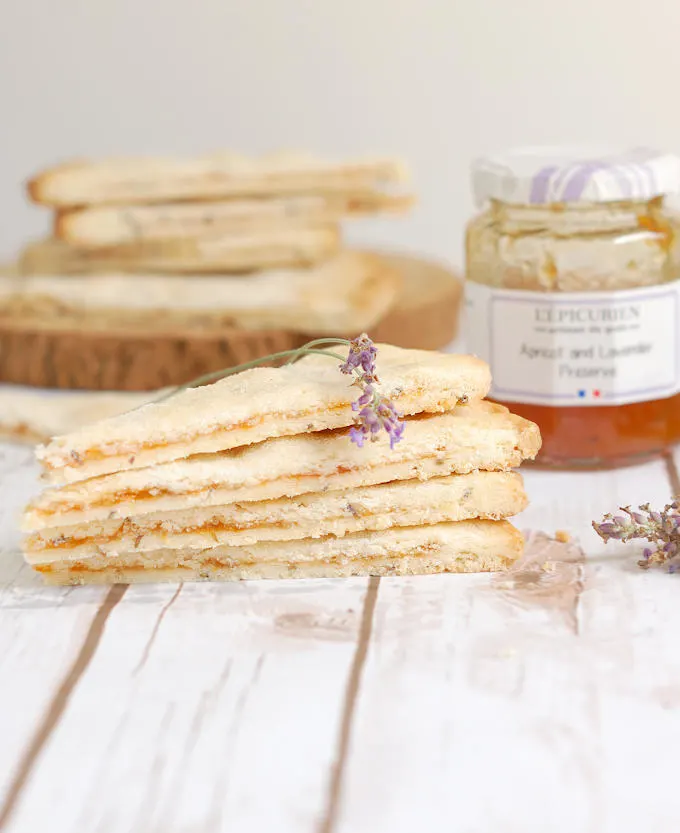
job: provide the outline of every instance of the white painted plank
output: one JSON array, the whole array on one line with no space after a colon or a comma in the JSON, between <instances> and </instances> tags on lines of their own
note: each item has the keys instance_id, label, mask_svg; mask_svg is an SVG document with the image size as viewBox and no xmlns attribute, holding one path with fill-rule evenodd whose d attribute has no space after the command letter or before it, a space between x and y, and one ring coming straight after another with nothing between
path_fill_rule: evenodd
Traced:
<instances>
[{"instance_id":1,"label":"white painted plank","mask_svg":"<svg viewBox=\"0 0 680 833\"><path fill-rule=\"evenodd\" d=\"M602 545L589 527L590 520L621 503L665 502L670 488L662 462L630 470L589 474L527 473L527 486L534 503L521 520L522 526L569 530L581 539L588 553L584 578L575 622L556 604L530 605L518 590L511 606L500 591L498 580L479 576L381 580L374 627L354 724L337 828L340 833L368 833L380 828L395 833L427 830L431 833L512 833L592 831L596 833L674 830L680 815L674 764L680 738L680 672L675 636L680 622L676 577L639 571L632 550ZM558 583L554 592L579 593Z\"/></svg>"},{"instance_id":2,"label":"white painted plank","mask_svg":"<svg viewBox=\"0 0 680 833\"><path fill-rule=\"evenodd\" d=\"M344 582L307 582L213 585L157 586L132 586L112 613L95 657L75 689L65 713L48 742L13 816L10 833L48 829L53 833L116 831L218 833L222 831L316 831L324 809L348 677L352 663L367 581L351 580Z\"/></svg>"},{"instance_id":3,"label":"white painted plank","mask_svg":"<svg viewBox=\"0 0 680 833\"><path fill-rule=\"evenodd\" d=\"M37 490L37 472L31 448L1 444L0 450L0 815L23 754L27 750L56 690L77 654L105 592L98 588L89 588L75 597L69 589L43 588L39 579L24 563L18 549L19 536L17 517L23 505Z\"/></svg>"}]
</instances>

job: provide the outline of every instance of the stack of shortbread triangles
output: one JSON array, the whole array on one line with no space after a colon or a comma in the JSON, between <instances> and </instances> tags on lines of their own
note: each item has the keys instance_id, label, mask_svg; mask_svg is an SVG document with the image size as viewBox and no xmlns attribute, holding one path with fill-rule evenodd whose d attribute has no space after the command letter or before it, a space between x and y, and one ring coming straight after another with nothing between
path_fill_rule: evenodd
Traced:
<instances>
[{"instance_id":1,"label":"stack of shortbread triangles","mask_svg":"<svg viewBox=\"0 0 680 833\"><path fill-rule=\"evenodd\" d=\"M406 419L402 438L392 449L387 434L360 447L349 441L357 389L327 356L310 356L282 368L255 368L100 422L57 439L37 451L50 485L24 512L25 559L52 583L316 577L503 570L522 553L522 536L504 519L522 510L527 502L520 476L511 470L538 452L541 438L536 425L509 413L504 407L481 401L490 387L489 367L474 357L406 350L378 344L377 387Z\"/></svg>"}]
</instances>

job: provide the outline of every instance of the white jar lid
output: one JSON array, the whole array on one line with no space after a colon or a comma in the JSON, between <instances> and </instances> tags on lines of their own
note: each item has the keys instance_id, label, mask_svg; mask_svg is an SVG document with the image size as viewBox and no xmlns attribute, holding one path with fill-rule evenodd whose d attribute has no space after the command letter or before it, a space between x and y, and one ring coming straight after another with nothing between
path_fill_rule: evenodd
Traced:
<instances>
[{"instance_id":1,"label":"white jar lid","mask_svg":"<svg viewBox=\"0 0 680 833\"><path fill-rule=\"evenodd\" d=\"M474 197L479 206L492 199L514 204L536 204L641 200L680 192L680 157L646 148L637 148L626 151L619 151L598 147L568 148L554 147L529 147L475 160L472 166L472 181Z\"/></svg>"}]
</instances>

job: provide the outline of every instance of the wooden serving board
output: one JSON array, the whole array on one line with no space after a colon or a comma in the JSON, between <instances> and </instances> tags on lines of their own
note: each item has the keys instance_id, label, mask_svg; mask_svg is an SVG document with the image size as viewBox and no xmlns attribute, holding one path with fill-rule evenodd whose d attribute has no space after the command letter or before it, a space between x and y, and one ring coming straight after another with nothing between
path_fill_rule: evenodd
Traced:
<instances>
[{"instance_id":1,"label":"wooden serving board","mask_svg":"<svg viewBox=\"0 0 680 833\"><path fill-rule=\"evenodd\" d=\"M0 381L49 388L141 391L182 384L207 373L249 361L271 353L297 348L315 335L270 330L258 332L226 327L218 333L183 330L150 333L132 329L97 331L52 329L41 320L40 324L0 319ZM457 335L462 283L452 272L435 263L408 255L380 253L404 273L404 289L402 297L392 311L369 332L374 340L410 348L439 349L450 343Z\"/></svg>"}]
</instances>

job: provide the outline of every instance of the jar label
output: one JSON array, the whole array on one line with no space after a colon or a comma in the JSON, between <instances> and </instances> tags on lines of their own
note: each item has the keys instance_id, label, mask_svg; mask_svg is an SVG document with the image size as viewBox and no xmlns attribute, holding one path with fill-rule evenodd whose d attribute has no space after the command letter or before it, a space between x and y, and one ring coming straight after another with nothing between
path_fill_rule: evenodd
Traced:
<instances>
[{"instance_id":1,"label":"jar label","mask_svg":"<svg viewBox=\"0 0 680 833\"><path fill-rule=\"evenodd\" d=\"M642 288L612 292L570 293L548 293L494 288L468 281L465 288L467 349L489 363L493 374L492 397L498 400L553 406L589 406L625 404L667 398L680 392L680 281Z\"/></svg>"}]
</instances>

